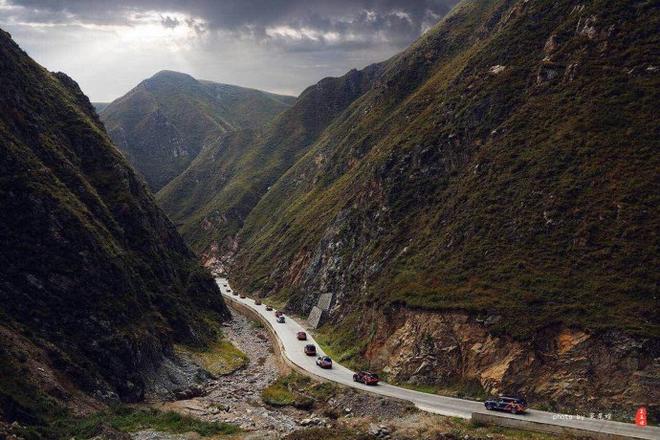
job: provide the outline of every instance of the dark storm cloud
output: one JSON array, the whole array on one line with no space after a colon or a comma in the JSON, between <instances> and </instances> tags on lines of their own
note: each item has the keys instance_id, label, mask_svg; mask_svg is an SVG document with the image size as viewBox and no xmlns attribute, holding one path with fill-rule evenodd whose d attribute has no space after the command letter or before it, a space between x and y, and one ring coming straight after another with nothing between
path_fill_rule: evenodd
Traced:
<instances>
[{"instance_id":1,"label":"dark storm cloud","mask_svg":"<svg viewBox=\"0 0 660 440\"><path fill-rule=\"evenodd\" d=\"M459 0L0 0L0 28L9 31L17 42L36 60L50 70L63 71L73 77L93 100L109 101L125 93L141 81L164 69L185 72L200 78L294 95L326 76L340 76L350 70L387 59L408 45L443 16Z\"/></svg>"},{"instance_id":2,"label":"dark storm cloud","mask_svg":"<svg viewBox=\"0 0 660 440\"><path fill-rule=\"evenodd\" d=\"M162 12L162 25L171 29L184 23L166 13L180 13L204 21L208 29L235 33L242 38L250 38L263 43L280 46L286 50L321 50L328 47L364 48L372 44L387 44L398 47L406 46L449 10L457 0L295 0L118 0L110 2L103 0L5 0L10 5L22 6L23 20L44 23L64 23L76 20L91 24L101 24L130 25L137 14L149 11Z\"/></svg>"}]
</instances>

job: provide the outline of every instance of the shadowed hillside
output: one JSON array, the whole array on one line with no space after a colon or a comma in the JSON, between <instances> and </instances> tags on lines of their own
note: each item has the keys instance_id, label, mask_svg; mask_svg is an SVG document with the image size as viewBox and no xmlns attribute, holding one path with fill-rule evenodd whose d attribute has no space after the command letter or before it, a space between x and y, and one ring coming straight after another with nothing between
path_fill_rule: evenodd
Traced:
<instances>
[{"instance_id":1,"label":"shadowed hillside","mask_svg":"<svg viewBox=\"0 0 660 440\"><path fill-rule=\"evenodd\" d=\"M0 30L0 207L0 420L43 427L67 407L78 414L99 408L101 404L140 400L150 393L172 395L190 385L180 374L185 370L191 380L204 373L182 363L173 353L172 342L201 347L217 336L213 323L230 316L212 279L201 267L142 182L110 141L91 104L72 79L61 73L50 73L30 59L11 39L8 34Z\"/></svg>"}]
</instances>

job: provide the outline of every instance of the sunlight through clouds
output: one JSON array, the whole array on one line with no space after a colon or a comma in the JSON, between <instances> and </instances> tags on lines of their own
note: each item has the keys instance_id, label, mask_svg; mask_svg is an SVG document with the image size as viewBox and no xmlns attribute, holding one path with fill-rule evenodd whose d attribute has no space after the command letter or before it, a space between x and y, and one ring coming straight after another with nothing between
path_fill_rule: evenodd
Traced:
<instances>
[{"instance_id":1,"label":"sunlight through clouds","mask_svg":"<svg viewBox=\"0 0 660 440\"><path fill-rule=\"evenodd\" d=\"M353 68L359 68L388 58L409 44L443 15L456 0L364 0L327 2L319 0L280 0L276 9L261 0L119 0L112 2L97 0L66 0L47 2L36 0L0 0L0 28L10 32L18 43L34 58L50 70L65 72L75 79L93 101L109 101L125 93L141 81L164 69L181 71L199 78L256 88L284 94L297 94L326 75L338 76Z\"/></svg>"}]
</instances>

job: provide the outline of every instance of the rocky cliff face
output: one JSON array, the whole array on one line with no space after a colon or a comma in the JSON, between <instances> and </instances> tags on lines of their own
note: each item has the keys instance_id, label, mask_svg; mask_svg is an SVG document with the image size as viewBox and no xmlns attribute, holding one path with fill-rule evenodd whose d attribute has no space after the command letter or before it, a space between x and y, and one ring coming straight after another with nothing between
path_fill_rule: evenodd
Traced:
<instances>
[{"instance_id":1,"label":"rocky cliff face","mask_svg":"<svg viewBox=\"0 0 660 440\"><path fill-rule=\"evenodd\" d=\"M187 385L172 372L190 370L173 354L173 341L201 346L215 336L212 323L227 318L229 314L211 277L201 267L142 182L111 143L91 104L72 79L61 73L52 74L31 60L12 40L8 34L0 30L0 207L0 411L0 418L41 425L63 405L83 410L102 402L137 401L152 393L170 394Z\"/></svg>"},{"instance_id":2,"label":"rocky cliff face","mask_svg":"<svg viewBox=\"0 0 660 440\"><path fill-rule=\"evenodd\" d=\"M195 158L207 140L215 138L228 131L261 127L271 121L276 115L290 107L295 98L234 86L195 79L189 75L170 71L162 71L141 83L124 96L103 107L99 113L113 141L126 156L129 161L145 178L150 187L155 193L185 169Z\"/></svg>"},{"instance_id":3,"label":"rocky cliff face","mask_svg":"<svg viewBox=\"0 0 660 440\"><path fill-rule=\"evenodd\" d=\"M334 119L298 161L270 187L244 221L230 275L249 291L288 299L288 309L307 315L325 293L333 296L327 332L329 341L345 360L390 368L398 380L434 381L438 378L473 378L488 391L525 392L570 409L571 398L588 411L591 405L625 405L650 404L657 383L658 317L655 232L657 228L657 123L654 115L659 81L654 37L644 30L658 25L658 11L643 1L625 5L600 1L495 1L461 3L447 18L408 49L382 65L369 88ZM434 325L428 340L413 332L398 354L395 333L407 334L414 322L385 315L392 307L404 316L422 316ZM452 330L465 358L453 354L443 332L455 312L466 325ZM436 360L425 366L415 356L425 346ZM467 355L479 343L487 349L481 355ZM494 316L487 326L476 324L476 318ZM625 372L608 376L601 364ZM560 341L568 342L576 347L562 352ZM539 368L538 376L521 367ZM615 346L622 350L604 354Z\"/></svg>"},{"instance_id":4,"label":"rocky cliff face","mask_svg":"<svg viewBox=\"0 0 660 440\"><path fill-rule=\"evenodd\" d=\"M491 394L523 393L532 402L544 402L546 408L580 409L584 412L614 411L616 416L623 417L630 414L640 402L657 402L659 397L660 365L652 353L657 353L657 342L649 338L632 338L619 330L597 335L578 330L562 329L548 329L529 341L518 341L505 336L494 336L490 329L499 317L493 316L483 319L458 312L441 314L392 308L385 311L384 316L372 312L365 320L377 322L370 344L366 347L364 355L372 367L380 369L395 381L450 389L460 385L457 392L473 396L483 390Z\"/></svg>"}]
</instances>

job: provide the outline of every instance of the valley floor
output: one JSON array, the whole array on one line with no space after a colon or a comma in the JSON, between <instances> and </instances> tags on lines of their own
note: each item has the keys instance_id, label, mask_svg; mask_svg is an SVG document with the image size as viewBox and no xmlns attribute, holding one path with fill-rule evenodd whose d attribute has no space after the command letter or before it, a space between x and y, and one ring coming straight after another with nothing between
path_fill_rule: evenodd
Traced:
<instances>
[{"instance_id":1,"label":"valley floor","mask_svg":"<svg viewBox=\"0 0 660 440\"><path fill-rule=\"evenodd\" d=\"M238 426L244 431L228 438L252 439L320 440L325 439L398 439L402 440L425 439L502 439L548 439L553 437L539 434L494 428L474 427L464 420L434 415L419 411L406 402L373 395L334 385L317 383L289 371L273 351L268 332L258 323L233 310L233 318L223 329L224 336L250 359L246 366L208 383L203 395L189 399L155 404L158 409L187 415L208 422L227 422ZM143 430L130 435L135 440L171 440L197 438L196 434L178 435L150 430ZM265 403L263 392L282 385L286 395L275 405ZM285 401L289 395L293 398L291 402Z\"/></svg>"}]
</instances>

